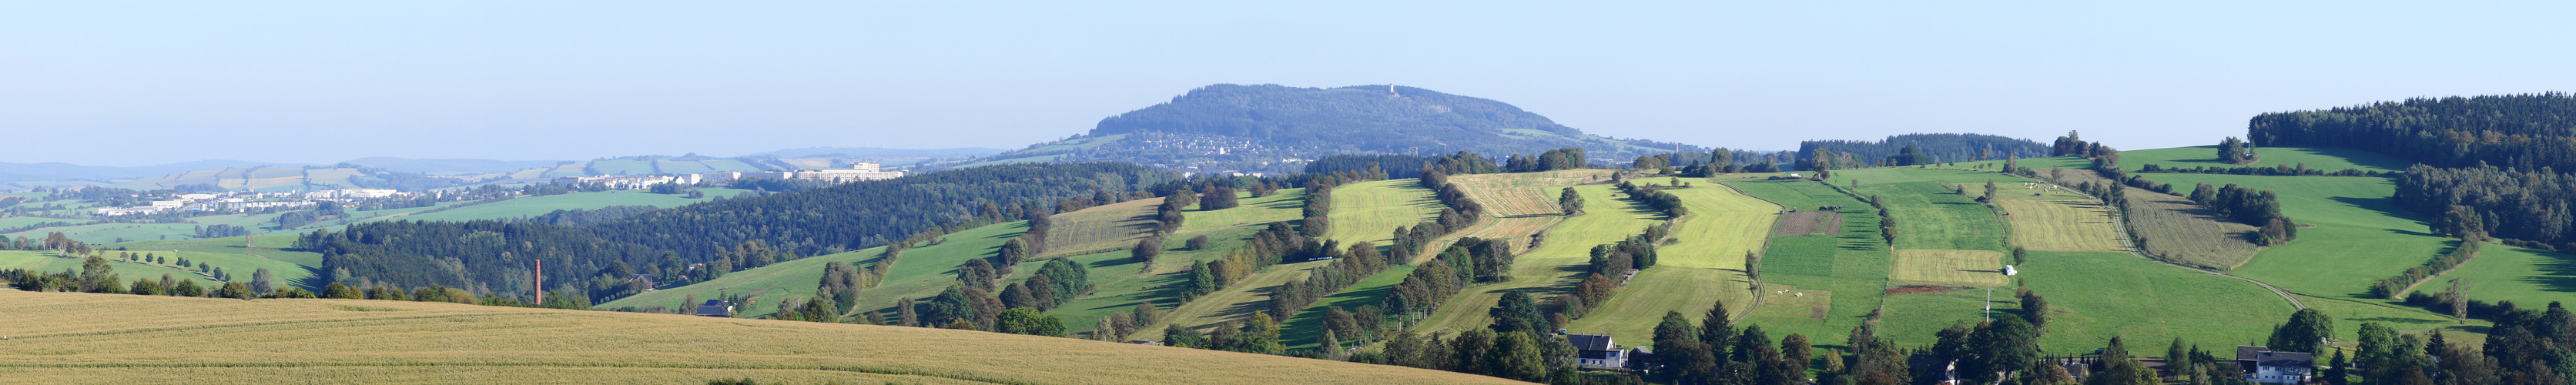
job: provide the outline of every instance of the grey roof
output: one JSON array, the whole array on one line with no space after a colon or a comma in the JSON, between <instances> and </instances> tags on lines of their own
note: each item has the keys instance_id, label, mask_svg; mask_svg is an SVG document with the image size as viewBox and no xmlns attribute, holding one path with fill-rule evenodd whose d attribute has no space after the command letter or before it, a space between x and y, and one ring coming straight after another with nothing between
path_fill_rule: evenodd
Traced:
<instances>
[{"instance_id":1,"label":"grey roof","mask_svg":"<svg viewBox=\"0 0 2576 385\"><path fill-rule=\"evenodd\" d=\"M1605 351L1614 349L1611 336L1603 335L1569 334L1567 336L1569 343L1573 345L1576 349L1586 351Z\"/></svg>"},{"instance_id":2,"label":"grey roof","mask_svg":"<svg viewBox=\"0 0 2576 385\"><path fill-rule=\"evenodd\" d=\"M724 306L723 300L710 299L705 301L701 306Z\"/></svg>"},{"instance_id":3,"label":"grey roof","mask_svg":"<svg viewBox=\"0 0 2576 385\"><path fill-rule=\"evenodd\" d=\"M2236 354L2235 359L2240 360L2256 360L2260 354L2264 352L2269 352L2268 347L2240 345L2236 347Z\"/></svg>"},{"instance_id":4,"label":"grey roof","mask_svg":"<svg viewBox=\"0 0 2576 385\"><path fill-rule=\"evenodd\" d=\"M2254 360L2258 366L2273 367L2287 367L2310 368L2314 367L2314 357L2311 353L2289 352L2267 352L2259 354Z\"/></svg>"}]
</instances>

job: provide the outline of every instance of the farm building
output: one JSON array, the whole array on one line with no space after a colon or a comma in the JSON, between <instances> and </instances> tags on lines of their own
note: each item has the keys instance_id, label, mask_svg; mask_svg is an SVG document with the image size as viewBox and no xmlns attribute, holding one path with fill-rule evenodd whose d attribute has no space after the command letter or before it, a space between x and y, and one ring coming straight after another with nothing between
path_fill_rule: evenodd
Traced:
<instances>
[{"instance_id":1,"label":"farm building","mask_svg":"<svg viewBox=\"0 0 2576 385\"><path fill-rule=\"evenodd\" d=\"M2276 352L2260 346L2241 346L2237 347L2236 361L2243 369L2247 379L2256 383L2277 384L2295 384L2306 383L2313 378L2315 365L2313 354L2300 352Z\"/></svg>"},{"instance_id":2,"label":"farm building","mask_svg":"<svg viewBox=\"0 0 2576 385\"><path fill-rule=\"evenodd\" d=\"M704 304L700 305L696 311L695 315L709 317L730 318L733 310L732 306L727 304L722 300L707 300Z\"/></svg>"},{"instance_id":3,"label":"farm building","mask_svg":"<svg viewBox=\"0 0 2576 385\"><path fill-rule=\"evenodd\" d=\"M1613 341L1613 337L1606 335L1566 334L1567 339L1577 350L1577 362L1580 366L1590 368L1625 368L1628 358L1628 350L1620 348Z\"/></svg>"}]
</instances>

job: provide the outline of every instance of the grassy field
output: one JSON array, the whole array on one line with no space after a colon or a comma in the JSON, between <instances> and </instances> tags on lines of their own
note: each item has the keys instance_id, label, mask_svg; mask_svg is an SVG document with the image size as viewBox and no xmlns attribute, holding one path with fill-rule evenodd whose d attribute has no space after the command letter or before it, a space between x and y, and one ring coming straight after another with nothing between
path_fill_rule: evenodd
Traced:
<instances>
[{"instance_id":1,"label":"grassy field","mask_svg":"<svg viewBox=\"0 0 2576 385\"><path fill-rule=\"evenodd\" d=\"M1584 333L1606 333L1616 336L1650 336L1654 327L1664 313L1674 310L1686 314L1705 314L1718 301L1737 304L1749 304L1752 297L1749 279L1744 276L1744 256L1762 249L1780 206L1748 196L1721 185L1709 183L1686 189L1664 190L1681 198L1691 213L1672 230L1676 243L1659 247L1658 266L1641 272L1587 316L1570 323L1567 329ZM1729 309L1739 313L1750 310L1750 306L1740 305Z\"/></svg>"},{"instance_id":2,"label":"grassy field","mask_svg":"<svg viewBox=\"0 0 2576 385\"><path fill-rule=\"evenodd\" d=\"M2015 165L2019 167L2036 169L2063 168L2077 169L2090 167L2090 160L2078 157L2067 156L2063 157L2052 157L2019 159L2015 160ZM2000 171L2004 161L1999 160L1991 161L1965 162L1954 163L1951 167L1990 171Z\"/></svg>"},{"instance_id":3,"label":"grassy field","mask_svg":"<svg viewBox=\"0 0 2576 385\"><path fill-rule=\"evenodd\" d=\"M655 170L659 173L674 174L694 174L711 172L716 171L701 162L695 161L663 160L657 160L652 163Z\"/></svg>"},{"instance_id":4,"label":"grassy field","mask_svg":"<svg viewBox=\"0 0 2576 385\"><path fill-rule=\"evenodd\" d=\"M328 378L329 382L702 383L711 379L752 378L767 383L1203 383L1248 381L1315 383L1502 383L1506 380L1448 372L1274 356L954 330L388 301L350 300L236 300L123 295L0 291L0 311L12 315L11 339L0 347L0 369L16 381L150 383L286 383Z\"/></svg>"},{"instance_id":5,"label":"grassy field","mask_svg":"<svg viewBox=\"0 0 2576 385\"><path fill-rule=\"evenodd\" d=\"M559 210L594 209L611 206L635 206L676 207L705 201L705 199L691 199L682 195L656 194L638 190L617 190L613 191L575 193L521 198L461 207L432 213L425 213L378 219L383 220L444 221L464 221L482 219L516 218L540 215ZM710 190L708 197L723 195Z\"/></svg>"},{"instance_id":6,"label":"grassy field","mask_svg":"<svg viewBox=\"0 0 2576 385\"><path fill-rule=\"evenodd\" d=\"M2370 177L2300 177L2191 174L2160 174L2150 177L2160 182L2187 186L2193 183L2234 184L2277 191L2285 214L2306 227L2299 230L2299 239L2289 244L2265 249L2233 273L2300 293L2341 298L2361 298L2372 281L2393 276L2447 250L2448 240L2428 235L2428 227L2415 216L2396 207L2392 198L2394 187L2390 179Z\"/></svg>"},{"instance_id":7,"label":"grassy field","mask_svg":"<svg viewBox=\"0 0 2576 385\"><path fill-rule=\"evenodd\" d=\"M2203 346L2224 346L2262 341L2270 332L2269 326L2282 322L2295 310L2288 302L2254 284L2230 278L2194 272L2119 253L2034 252L2017 277L2024 286L2046 297L2053 309L2043 345L2054 352L2080 352L2099 347L2114 335L2159 346L2179 335ZM1995 292L1998 309L2019 308L2006 287ZM1973 309L1962 309L1972 312L1954 319L1976 320Z\"/></svg>"},{"instance_id":8,"label":"grassy field","mask_svg":"<svg viewBox=\"0 0 2576 385\"><path fill-rule=\"evenodd\" d=\"M1141 265L1126 264L1138 267L1109 268L1095 263L1090 276L1095 287L1094 291L1049 312L1065 321L1069 331L1088 331L1096 321L1110 313L1130 310L1140 302L1153 301L1160 311L1173 311L1181 285L1186 282L1188 269L1193 261L1218 259L1247 242L1259 227L1233 227L1183 233L1184 238L1204 235L1210 237L1209 247L1204 250L1186 250L1184 242L1167 242L1165 252L1156 257L1150 271L1144 271ZM1113 257L1107 261L1120 264L1127 255L1124 250L1104 253ZM1155 334L1151 339L1159 340L1159 334ZM1150 332L1160 332L1158 327Z\"/></svg>"},{"instance_id":9,"label":"grassy field","mask_svg":"<svg viewBox=\"0 0 2576 385\"><path fill-rule=\"evenodd\" d=\"M1152 234L1154 226L1153 216L1161 198L1136 200L1094 207L1069 213L1060 213L1051 218L1055 223L1066 224L1053 227L1047 235L1046 256L1059 256L1115 248L1132 248L1140 240ZM1168 240L1172 247L1178 247L1181 239Z\"/></svg>"},{"instance_id":10,"label":"grassy field","mask_svg":"<svg viewBox=\"0 0 2576 385\"><path fill-rule=\"evenodd\" d=\"M2568 254L2525 249L2492 244L2484 247L2476 258L2451 272L2438 277L2418 287L2417 292L2438 293L2445 289L2449 279L2466 278L2473 284L2470 297L2491 302L2509 299L2526 308L2542 306L2551 301L2576 301L2576 257Z\"/></svg>"},{"instance_id":11,"label":"grassy field","mask_svg":"<svg viewBox=\"0 0 2576 385\"><path fill-rule=\"evenodd\" d=\"M2067 199L2007 199L1996 202L2002 209L2011 214L2005 218L2013 225L2012 242L2029 250L2088 252L2125 252L2123 236L2109 214L2109 209L2098 203L2087 200Z\"/></svg>"},{"instance_id":12,"label":"grassy field","mask_svg":"<svg viewBox=\"0 0 2576 385\"><path fill-rule=\"evenodd\" d=\"M588 166L591 171L608 175L645 175L655 173L652 162L639 160L599 160L590 162Z\"/></svg>"},{"instance_id":13,"label":"grassy field","mask_svg":"<svg viewBox=\"0 0 2576 385\"><path fill-rule=\"evenodd\" d=\"M1274 266L1218 291L1177 307L1178 285L1187 279L1187 270L1193 261L1214 261L1239 248L1264 226L1251 225L1299 219L1303 189L1287 189L1268 197L1244 199L1239 207L1210 211L1185 211L1184 229L1173 234L1165 244L1166 251L1155 259L1152 271L1140 271L1116 283L1098 284L1094 292L1052 312L1066 319L1069 330L1087 330L1107 313L1131 308L1139 302L1152 301L1168 312L1159 323L1148 325L1130 339L1160 340L1163 326L1171 323L1196 328L1249 316L1253 312L1266 309L1269 289L1294 277L1303 277L1305 268L1321 266L1322 262ZM1208 249L1193 251L1182 250L1186 239L1203 235L1211 238ZM1090 276L1099 281L1103 276L1096 272ZM1159 199L1153 199L1150 204L1159 205ZM1067 226L1059 221L1058 229Z\"/></svg>"},{"instance_id":14,"label":"grassy field","mask_svg":"<svg viewBox=\"0 0 2576 385\"><path fill-rule=\"evenodd\" d=\"M2296 167L2303 164L2308 168L2330 172L2348 169L2357 169L2367 171L2402 171L2413 163L2366 151L2341 148L2289 147L2254 148L2259 157L2257 162L2244 165L2218 163L2215 145L2191 147L2121 151L2120 156L2124 169L2135 171L2150 163L2169 168L2274 166L2285 165Z\"/></svg>"},{"instance_id":15,"label":"grassy field","mask_svg":"<svg viewBox=\"0 0 2576 385\"><path fill-rule=\"evenodd\" d=\"M1327 262L1318 261L1293 264L1275 265L1245 277L1221 290L1201 296L1188 303L1171 310L1160 323L1150 325L1131 338L1160 341L1165 324L1177 324L1206 333L1219 323L1247 318L1258 312L1267 310L1270 298L1270 290L1293 279L1300 279L1309 275L1305 270L1324 266Z\"/></svg>"},{"instance_id":16,"label":"grassy field","mask_svg":"<svg viewBox=\"0 0 2576 385\"><path fill-rule=\"evenodd\" d=\"M1798 333L1810 336L1841 336L1860 324L1869 312L1880 307L1893 259L1877 232L1878 217L1870 207L1817 182L1804 180L1733 180L1724 183L1759 198L1790 207L1842 206L1842 235L1792 235L1771 237L1762 255L1763 293L1786 292L1766 295L1761 306L1739 322L1759 324L1775 335ZM1818 345L1838 345L1841 341L1835 338L1816 338ZM1750 307L1746 304L1730 303L1730 307Z\"/></svg>"},{"instance_id":17,"label":"grassy field","mask_svg":"<svg viewBox=\"0 0 2576 385\"><path fill-rule=\"evenodd\" d=\"M1561 293L1575 284L1588 261L1590 247L1617 242L1663 220L1661 213L1649 210L1617 193L1611 185L1592 185L1574 186L1587 202L1587 214L1566 219L1548 231L1547 240L1541 247L1521 252L1511 267L1512 280L1469 287L1448 301L1420 325L1424 331L1455 330L1485 326L1491 323L1487 311L1494 306L1505 292L1517 290L1531 292L1535 297L1547 298ZM1552 175L1541 174L1534 177L1547 178ZM1562 187L1545 189L1552 192Z\"/></svg>"},{"instance_id":18,"label":"grassy field","mask_svg":"<svg viewBox=\"0 0 2576 385\"><path fill-rule=\"evenodd\" d=\"M75 219L32 217L9 217L7 218L0 218L0 228L12 228L57 222L72 224L84 224L95 221L87 219Z\"/></svg>"},{"instance_id":19,"label":"grassy field","mask_svg":"<svg viewBox=\"0 0 2576 385\"><path fill-rule=\"evenodd\" d=\"M94 223L81 225L42 228L6 234L10 237L25 237L33 239L42 239L50 232L61 232L73 239L91 243L111 243L140 240L185 239L192 238L196 235L195 228L203 225L191 223Z\"/></svg>"},{"instance_id":20,"label":"grassy field","mask_svg":"<svg viewBox=\"0 0 2576 385\"><path fill-rule=\"evenodd\" d=\"M1421 187L1415 178L1357 183L1340 187L1333 191L1332 224L1328 238L1348 244L1364 241L1386 246L1392 238L1391 231L1397 226L1411 226L1424 221L1436 220L1443 207L1436 198L1436 191Z\"/></svg>"},{"instance_id":21,"label":"grassy field","mask_svg":"<svg viewBox=\"0 0 2576 385\"><path fill-rule=\"evenodd\" d=\"M120 261L112 265L124 284L137 279L155 279L165 274L178 278L194 278L201 284L218 284L222 282L198 274L196 268L182 268L175 265L178 257L224 269L236 280L249 281L257 269L269 269L279 285L317 289L323 283L312 279L315 267L321 264L320 254L308 252L280 250L293 244L290 236L259 237L259 249L246 249L242 237L164 241L137 241L103 246L107 249L127 248L127 251L106 251L111 261L117 261L116 253L125 252L171 258L169 264L158 264ZM51 251L0 251L0 269L26 268L49 273L79 269L84 259L54 257Z\"/></svg>"},{"instance_id":22,"label":"grassy field","mask_svg":"<svg viewBox=\"0 0 2576 385\"><path fill-rule=\"evenodd\" d=\"M1984 250L1928 250L1914 249L1895 251L1895 260L1889 279L1890 283L1905 285L1925 285L1959 287L1989 287L2009 284L2010 280L2001 271L2003 253Z\"/></svg>"},{"instance_id":23,"label":"grassy field","mask_svg":"<svg viewBox=\"0 0 2576 385\"><path fill-rule=\"evenodd\" d=\"M1288 321L1282 331L1282 338L1290 351L1321 347L1322 326L1329 308L1338 306L1347 311L1356 311L1362 306L1380 306L1394 285L1401 283L1418 265L1400 265L1361 280L1349 288L1322 299L1302 310ZM1354 342L1352 336L1339 336L1340 341L1346 343Z\"/></svg>"},{"instance_id":24,"label":"grassy field","mask_svg":"<svg viewBox=\"0 0 2576 385\"><path fill-rule=\"evenodd\" d=\"M779 300L792 296L802 298L813 296L827 262L838 261L864 266L881 257L883 248L878 247L843 253L810 257L727 274L715 280L640 294L597 305L597 309L612 309L628 306L678 306L689 294L701 299L715 299L721 291L735 294L757 292L753 302L738 312L747 316L772 314ZM968 259L990 257L1002 244L1026 230L1025 222L1014 222L972 229L948 235L945 243L918 247L904 252L878 287L863 290L855 310L880 310L893 307L900 298L926 298L937 294L955 282L953 271ZM1034 267L1015 270L1014 278L1034 273Z\"/></svg>"},{"instance_id":25,"label":"grassy field","mask_svg":"<svg viewBox=\"0 0 2576 385\"><path fill-rule=\"evenodd\" d=\"M1278 190L1274 195L1256 198L1248 197L1240 199L1238 207L1213 211L1202 211L1194 209L1185 212L1186 218L1179 233L1218 228L1262 224L1285 220L1293 220L1301 218L1304 201L1304 188Z\"/></svg>"},{"instance_id":26,"label":"grassy field","mask_svg":"<svg viewBox=\"0 0 2576 385\"><path fill-rule=\"evenodd\" d=\"M1857 193L1863 196L1876 196L1882 199L1891 215L1897 219L1899 233L1896 249L1980 250L2005 251L2005 221L1994 211L1966 196L1952 193L1948 186L1952 183L1975 183L1979 185L1971 194L1982 194L1982 183L1993 181L2000 184L2013 185L2030 180L1998 173L1959 170L1903 168L1877 168L1870 169L1835 171L1827 182L1844 187L1858 180ZM1879 232L1873 227L1865 233L1875 236Z\"/></svg>"}]
</instances>

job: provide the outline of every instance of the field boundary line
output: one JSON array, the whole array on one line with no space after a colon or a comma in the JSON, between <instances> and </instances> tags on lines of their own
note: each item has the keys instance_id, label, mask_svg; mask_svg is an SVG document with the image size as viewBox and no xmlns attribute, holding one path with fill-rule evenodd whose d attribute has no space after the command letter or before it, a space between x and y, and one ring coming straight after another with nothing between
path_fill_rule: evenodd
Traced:
<instances>
[{"instance_id":1,"label":"field boundary line","mask_svg":"<svg viewBox=\"0 0 2576 385\"><path fill-rule=\"evenodd\" d=\"M2479 249L2475 251L2467 258L2463 259L2452 267L2428 276L2422 280L2413 283L2403 289L2392 295L2404 295L2401 293L2411 293L2419 286L2456 270L2474 260L2483 253L2483 247L2479 247ZM2462 240L2465 242L2474 242L2472 241Z\"/></svg>"},{"instance_id":2,"label":"field boundary line","mask_svg":"<svg viewBox=\"0 0 2576 385\"><path fill-rule=\"evenodd\" d=\"M1762 282L1749 282L1754 299L1752 304L1743 311L1741 315L1732 316L1731 322L1743 320L1759 310L1765 297ZM1710 181L1711 183L1726 187L1740 195L1760 200L1785 209L1789 206L1744 191L1730 184L1716 181ZM1762 238L1762 245L1755 249L1755 255L1767 257L1766 253L1772 238L1778 236L1767 231ZM1783 218L1778 218L1779 214L1775 213L1774 226L1778 226ZM1751 266L1747 268L1758 268L1758 266ZM1748 271L1748 275L1752 273Z\"/></svg>"}]
</instances>

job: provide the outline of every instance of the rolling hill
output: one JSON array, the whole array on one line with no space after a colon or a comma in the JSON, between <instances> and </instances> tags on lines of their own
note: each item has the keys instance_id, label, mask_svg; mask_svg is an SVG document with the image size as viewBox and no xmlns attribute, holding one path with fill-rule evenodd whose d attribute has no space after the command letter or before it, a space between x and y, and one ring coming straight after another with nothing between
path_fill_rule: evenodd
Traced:
<instances>
[{"instance_id":1,"label":"rolling hill","mask_svg":"<svg viewBox=\"0 0 2576 385\"><path fill-rule=\"evenodd\" d=\"M1117 161L1205 171L1295 172L1304 161L1345 153L1442 154L1465 151L1494 155L1535 154L1555 148L1580 147L1596 162L1623 163L1631 157L1675 152L1706 152L1706 148L1640 139L1598 137L1502 102L1405 86L1371 85L1324 88L1304 88L1275 85L1216 84L1192 90L1167 102L1103 119L1092 130L1072 138L1044 143L971 161L934 167L961 167L1027 162Z\"/></svg>"}]
</instances>

